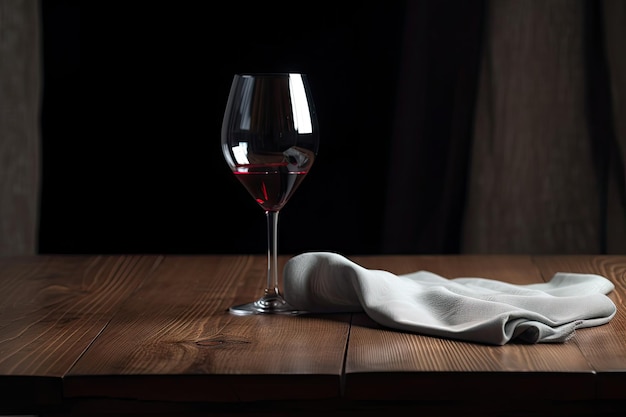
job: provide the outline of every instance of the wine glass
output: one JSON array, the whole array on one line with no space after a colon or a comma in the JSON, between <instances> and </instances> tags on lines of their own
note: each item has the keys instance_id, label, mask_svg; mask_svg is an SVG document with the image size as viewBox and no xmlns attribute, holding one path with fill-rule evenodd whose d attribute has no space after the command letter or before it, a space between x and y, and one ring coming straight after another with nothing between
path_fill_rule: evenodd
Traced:
<instances>
[{"instance_id":1,"label":"wine glass","mask_svg":"<svg viewBox=\"0 0 626 417\"><path fill-rule=\"evenodd\" d=\"M228 311L237 315L260 314L299 314L284 299L279 290L277 258L278 242L278 215L311 168L318 150L319 134L315 109L306 75L297 73L274 73L270 74L236 74L233 79L223 120L221 135L222 150L227 163L236 177L265 212L267 220L267 283L263 294L259 299L245 304L230 307Z\"/></svg>"}]
</instances>

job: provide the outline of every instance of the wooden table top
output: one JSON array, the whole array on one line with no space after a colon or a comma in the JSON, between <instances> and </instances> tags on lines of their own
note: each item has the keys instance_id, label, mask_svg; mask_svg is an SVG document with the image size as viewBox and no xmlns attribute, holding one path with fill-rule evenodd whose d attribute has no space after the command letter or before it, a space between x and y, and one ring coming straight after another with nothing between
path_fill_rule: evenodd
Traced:
<instances>
[{"instance_id":1,"label":"wooden table top","mask_svg":"<svg viewBox=\"0 0 626 417\"><path fill-rule=\"evenodd\" d=\"M523 255L351 256L352 260L368 268L383 269L399 274L425 269L447 277L476 276L523 284L547 281L555 272L599 273L613 281L616 289L609 295L618 307L617 315L606 325L580 330L565 344L552 344L489 346L424 336L382 328L363 314L283 316L233 316L226 311L229 306L259 297L265 282L265 257L258 255L42 255L0 258L0 415L21 412L43 415L101 415L122 413L168 415L230 415L290 415L295 410L309 415L339 411L344 415L378 415L388 409L398 415L419 410L438 416L462 412L466 415L497 415L501 413L567 415L589 412L608 415L626 410L626 256L527 256ZM280 257L281 267L289 257ZM282 412L269 412L277 406Z\"/></svg>"}]
</instances>

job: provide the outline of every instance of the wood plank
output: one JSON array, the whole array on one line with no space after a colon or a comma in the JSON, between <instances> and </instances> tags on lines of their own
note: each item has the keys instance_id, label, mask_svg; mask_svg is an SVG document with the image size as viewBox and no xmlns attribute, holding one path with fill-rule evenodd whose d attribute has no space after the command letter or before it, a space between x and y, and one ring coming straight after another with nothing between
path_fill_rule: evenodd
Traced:
<instances>
[{"instance_id":1,"label":"wood plank","mask_svg":"<svg viewBox=\"0 0 626 417\"><path fill-rule=\"evenodd\" d=\"M143 279L158 263L158 257L118 256L26 256L0 258L0 404L6 407L58 404L61 400L61 379L104 328L121 302L140 285ZM30 394L28 387L29 382L33 384Z\"/></svg>"},{"instance_id":2,"label":"wood plank","mask_svg":"<svg viewBox=\"0 0 626 417\"><path fill-rule=\"evenodd\" d=\"M609 255L605 256L593 256L537 256L533 260L547 280L557 272L570 272L593 273L608 277L615 285L615 289L609 296L617 307L617 313L609 323L601 326L579 330L573 340L578 346L584 356L591 366L598 374L598 395L607 399L624 398L624 389L626 385L626 256Z\"/></svg>"},{"instance_id":3,"label":"wood plank","mask_svg":"<svg viewBox=\"0 0 626 417\"><path fill-rule=\"evenodd\" d=\"M575 344L555 345L551 344L490 346L443 339L383 329L363 316L355 317L352 327L346 365L346 394L349 398L360 399L374 398L392 400L471 400L489 392L489 398L523 399L528 396L539 399L581 400L592 399L595 394L593 387L593 374ZM459 390L450 390L450 384L453 379Z\"/></svg>"},{"instance_id":4,"label":"wood plank","mask_svg":"<svg viewBox=\"0 0 626 417\"><path fill-rule=\"evenodd\" d=\"M499 279L520 284L547 280L557 271L601 273L616 282L616 291L610 295L618 306L618 316L607 325L578 331L574 338L565 344L486 346L384 329L362 314L349 315L275 316L234 317L226 312L227 307L259 297L265 282L265 256L44 256L0 259L0 412L77 412L91 406L114 413L152 410L155 414L164 410L211 411L243 415L280 406L287 416L291 410L353 411L357 416L368 410L397 412L400 399L406 412L446 409L451 412L474 410L480 415L488 401L492 415L521 412L514 404L524 404L524 410L570 410L579 414L600 409L613 410L625 405L624 305L626 298L626 257L604 256L575 257L485 256L367 256L351 258L367 268L385 269L398 274L424 269L449 277L474 276ZM345 353L345 377L341 379ZM599 405L597 399L609 400Z\"/></svg>"},{"instance_id":5,"label":"wood plank","mask_svg":"<svg viewBox=\"0 0 626 417\"><path fill-rule=\"evenodd\" d=\"M264 287L266 258L262 256L167 256L157 272L119 311L103 333L76 364L65 380L65 394L74 398L89 397L132 398L140 400L161 400L167 392L167 398L173 401L246 401L280 399L325 398L338 396L344 356L349 328L349 315L324 316L234 316L227 312L229 306L259 297Z\"/></svg>"},{"instance_id":6,"label":"wood plank","mask_svg":"<svg viewBox=\"0 0 626 417\"><path fill-rule=\"evenodd\" d=\"M360 399L375 398L393 400L471 400L489 394L489 398L523 399L526 395L538 399L581 400L594 398L593 371L575 343L526 345L510 344L503 346L488 346L383 329L364 315L354 315L346 361L346 394L349 398ZM415 256L411 257L354 257L355 261L368 268L385 269L397 274L412 272L422 269L437 273L448 278L463 277L477 277L490 278L520 284L542 282L543 278L529 256ZM450 390L452 376L460 389Z\"/></svg>"},{"instance_id":7,"label":"wood plank","mask_svg":"<svg viewBox=\"0 0 626 417\"><path fill-rule=\"evenodd\" d=\"M540 275L530 256L524 255L420 255L411 256L407 255L371 255L369 256L354 256L349 259L369 269L380 269L387 270L395 274L405 274L415 272L419 270L426 270L450 279L462 277L477 277L500 280L516 284L523 284L533 282L538 282Z\"/></svg>"}]
</instances>

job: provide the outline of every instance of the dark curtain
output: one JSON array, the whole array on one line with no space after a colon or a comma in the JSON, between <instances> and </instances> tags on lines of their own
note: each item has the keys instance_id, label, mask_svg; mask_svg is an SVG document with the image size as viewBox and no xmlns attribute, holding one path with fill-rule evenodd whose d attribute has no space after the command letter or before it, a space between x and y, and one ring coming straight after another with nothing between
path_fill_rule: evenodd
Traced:
<instances>
[{"instance_id":1,"label":"dark curtain","mask_svg":"<svg viewBox=\"0 0 626 417\"><path fill-rule=\"evenodd\" d=\"M17 255L30 255L37 252L40 179L40 132L38 126L41 95L40 18L36 2L0 2L0 256Z\"/></svg>"},{"instance_id":2,"label":"dark curtain","mask_svg":"<svg viewBox=\"0 0 626 417\"><path fill-rule=\"evenodd\" d=\"M397 99L388 176L382 243L382 251L389 253L454 253L459 251L466 187L465 183L472 137L472 127L484 23L485 1L409 1L407 6L400 73L396 87Z\"/></svg>"},{"instance_id":3,"label":"dark curtain","mask_svg":"<svg viewBox=\"0 0 626 417\"><path fill-rule=\"evenodd\" d=\"M456 3L456 8L446 2L409 2L402 71L398 89L398 103L384 227L383 251L393 253L626 253L626 197L624 162L626 143L624 128L624 71L626 12L624 1L500 1ZM464 29L458 33L449 29L461 25ZM444 23L430 28L434 22Z\"/></svg>"}]
</instances>

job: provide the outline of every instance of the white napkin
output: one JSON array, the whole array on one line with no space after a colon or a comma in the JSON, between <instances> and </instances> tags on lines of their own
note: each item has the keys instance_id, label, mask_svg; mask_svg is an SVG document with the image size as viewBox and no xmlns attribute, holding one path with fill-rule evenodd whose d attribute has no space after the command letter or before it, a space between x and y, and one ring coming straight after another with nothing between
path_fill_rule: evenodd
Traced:
<instances>
[{"instance_id":1,"label":"white napkin","mask_svg":"<svg viewBox=\"0 0 626 417\"><path fill-rule=\"evenodd\" d=\"M330 252L310 252L295 256L286 263L283 274L285 299L295 308L311 313L364 312L376 322L387 327L434 336L502 346L513 339L527 343L564 342L573 336L575 329L605 324L616 314L616 305L606 296L615 286L606 278L595 274L557 273L549 282L525 285L517 285L485 278L464 278L448 279L427 271L419 271L404 275L395 275L387 271L367 269L338 254Z\"/></svg>"}]
</instances>

